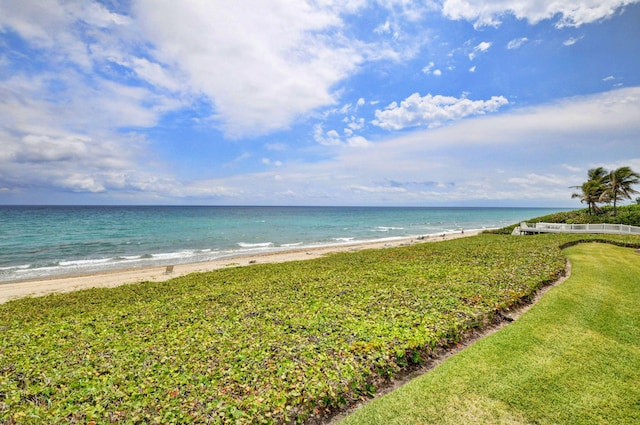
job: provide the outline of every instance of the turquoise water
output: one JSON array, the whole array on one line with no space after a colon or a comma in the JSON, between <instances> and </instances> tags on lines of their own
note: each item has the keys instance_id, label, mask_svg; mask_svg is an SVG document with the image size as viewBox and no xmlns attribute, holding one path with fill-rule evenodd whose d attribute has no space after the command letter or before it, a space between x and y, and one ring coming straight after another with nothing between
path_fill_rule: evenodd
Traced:
<instances>
[{"instance_id":1,"label":"turquoise water","mask_svg":"<svg viewBox=\"0 0 640 425\"><path fill-rule=\"evenodd\" d=\"M500 227L561 210L542 208L386 208L364 207L145 207L92 206L0 206L0 282L89 273L99 271L158 265L197 262L248 254L308 247L334 245L364 241L385 240L407 237Z\"/></svg>"}]
</instances>

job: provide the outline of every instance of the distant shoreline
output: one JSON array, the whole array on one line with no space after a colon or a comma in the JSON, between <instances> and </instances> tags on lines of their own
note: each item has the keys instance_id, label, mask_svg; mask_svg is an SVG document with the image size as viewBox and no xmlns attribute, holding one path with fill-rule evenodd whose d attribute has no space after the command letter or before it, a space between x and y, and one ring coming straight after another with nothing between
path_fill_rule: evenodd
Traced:
<instances>
[{"instance_id":1,"label":"distant shoreline","mask_svg":"<svg viewBox=\"0 0 640 425\"><path fill-rule=\"evenodd\" d=\"M433 242L471 236L479 234L482 230L471 230L473 231L445 233L420 237L410 237L389 241L362 242L320 247L294 248L282 251L251 254L245 254L208 261L174 265L172 273L166 273L166 266L156 266L100 272L89 274L60 277L54 277L16 282L0 283L0 303L29 296L41 296L57 293L62 293L91 288L105 288L148 281L159 282L196 272L205 272L232 266L245 266L257 263L275 263L304 260L317 258L330 253L353 251L365 249L378 249L394 247L426 242Z\"/></svg>"}]
</instances>

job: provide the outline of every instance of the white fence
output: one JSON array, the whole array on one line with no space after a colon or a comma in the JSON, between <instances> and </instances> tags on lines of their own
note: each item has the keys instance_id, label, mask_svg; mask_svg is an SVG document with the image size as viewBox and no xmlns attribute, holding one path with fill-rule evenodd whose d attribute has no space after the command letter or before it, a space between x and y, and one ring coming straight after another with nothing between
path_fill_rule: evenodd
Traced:
<instances>
[{"instance_id":1,"label":"white fence","mask_svg":"<svg viewBox=\"0 0 640 425\"><path fill-rule=\"evenodd\" d=\"M530 224L523 222L519 226L514 229L513 234L517 235L537 233L592 233L615 234L633 234L640 235L640 227L620 224L574 224L552 223L542 223L542 222Z\"/></svg>"}]
</instances>

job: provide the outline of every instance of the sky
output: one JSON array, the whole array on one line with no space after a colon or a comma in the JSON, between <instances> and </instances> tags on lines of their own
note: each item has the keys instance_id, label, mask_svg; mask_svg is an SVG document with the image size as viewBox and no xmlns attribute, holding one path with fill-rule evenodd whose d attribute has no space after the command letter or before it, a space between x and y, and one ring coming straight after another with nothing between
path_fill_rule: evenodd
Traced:
<instances>
[{"instance_id":1,"label":"sky","mask_svg":"<svg viewBox=\"0 0 640 425\"><path fill-rule=\"evenodd\" d=\"M0 204L175 205L288 205L585 207L570 196L586 178L588 168L629 166L640 173L640 0L233 0L0 0Z\"/></svg>"}]
</instances>

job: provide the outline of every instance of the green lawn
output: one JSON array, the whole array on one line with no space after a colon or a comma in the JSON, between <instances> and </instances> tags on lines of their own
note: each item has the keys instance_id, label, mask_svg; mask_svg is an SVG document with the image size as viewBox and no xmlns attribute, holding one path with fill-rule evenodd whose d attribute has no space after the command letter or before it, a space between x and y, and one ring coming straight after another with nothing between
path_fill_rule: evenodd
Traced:
<instances>
[{"instance_id":1,"label":"green lawn","mask_svg":"<svg viewBox=\"0 0 640 425\"><path fill-rule=\"evenodd\" d=\"M340 425L367 424L625 424L640 424L640 256L631 249L588 242L564 250L573 265L571 278L550 291L523 317L497 333L478 342L421 377L382 398L375 400L346 418Z\"/></svg>"}]
</instances>

